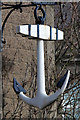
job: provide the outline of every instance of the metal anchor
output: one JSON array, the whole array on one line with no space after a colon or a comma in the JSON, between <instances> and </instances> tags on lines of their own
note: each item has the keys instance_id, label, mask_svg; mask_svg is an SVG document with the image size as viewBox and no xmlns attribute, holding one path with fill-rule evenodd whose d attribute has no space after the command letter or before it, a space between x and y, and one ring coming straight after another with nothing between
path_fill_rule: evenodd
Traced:
<instances>
[{"instance_id":1,"label":"metal anchor","mask_svg":"<svg viewBox=\"0 0 80 120\"><path fill-rule=\"evenodd\" d=\"M46 93L45 88L45 75L44 64L44 40L46 40L46 39L49 40L56 40L57 37L59 39L57 40L63 39L63 32L59 30L57 31L56 32L56 28L52 28L52 32L49 30L51 29L50 26L40 25L20 25L22 26L18 26L17 29L17 33L22 34L29 35L27 36L37 37L35 38L39 37L40 39L38 40L37 41L37 86L38 90L37 88L37 93L35 98L30 98L23 94L27 93L26 92L22 86L17 82L15 78L14 79L14 89L16 93L18 93L20 98L24 101L29 104L40 108L41 109L43 108L54 101L55 100L56 100L59 95L63 93L67 86L69 79L70 73L69 69L66 73L61 79L58 83L57 85L60 89L56 91L53 95L48 96ZM46 31L48 31L47 36L46 35ZM43 38L44 36L44 38L45 39L43 40L40 40ZM40 31L42 27L43 31ZM50 37L50 34L52 36ZM55 36L58 35L58 37ZM55 33L58 32L57 34ZM52 38L53 39L49 39L51 38Z\"/></svg>"},{"instance_id":2,"label":"metal anchor","mask_svg":"<svg viewBox=\"0 0 80 120\"><path fill-rule=\"evenodd\" d=\"M28 104L35 106L41 109L45 107L51 103L58 98L58 96L62 94L66 88L67 87L70 75L70 70L67 71L65 75L61 78L57 85L57 86L59 89L53 94L49 96L46 94L45 87L45 78L44 61L44 40L51 40L49 41L56 40L62 40L63 38L63 32L55 28L50 27L52 26L42 25L38 25L40 24L34 25L30 25L31 24L27 25L21 25L17 27L17 33L20 34L33 37L36 38L37 42L37 93L35 98L30 98L25 95L26 91L16 80L14 77L13 82L13 87L16 93L20 95L19 96L22 100Z\"/></svg>"}]
</instances>

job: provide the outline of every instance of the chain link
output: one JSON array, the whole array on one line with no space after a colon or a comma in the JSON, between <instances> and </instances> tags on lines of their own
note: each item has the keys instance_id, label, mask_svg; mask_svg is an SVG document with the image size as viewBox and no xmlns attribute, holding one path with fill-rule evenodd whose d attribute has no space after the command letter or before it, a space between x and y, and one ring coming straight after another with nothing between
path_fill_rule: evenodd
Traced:
<instances>
[{"instance_id":1,"label":"chain link","mask_svg":"<svg viewBox=\"0 0 80 120\"><path fill-rule=\"evenodd\" d=\"M45 18L46 18L46 14L43 8L42 7L41 3L40 5L36 5L36 7L34 11L34 16L36 20L36 24L44 24ZM37 16L37 13L38 9L39 11L40 9L43 14L43 16Z\"/></svg>"}]
</instances>

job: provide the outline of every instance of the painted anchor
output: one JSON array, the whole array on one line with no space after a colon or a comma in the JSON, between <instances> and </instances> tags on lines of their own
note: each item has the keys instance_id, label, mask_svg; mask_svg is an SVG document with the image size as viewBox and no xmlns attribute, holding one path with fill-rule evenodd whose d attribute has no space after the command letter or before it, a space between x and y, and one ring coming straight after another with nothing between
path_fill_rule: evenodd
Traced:
<instances>
[{"instance_id":1,"label":"painted anchor","mask_svg":"<svg viewBox=\"0 0 80 120\"><path fill-rule=\"evenodd\" d=\"M20 34L27 36L29 36L36 39L37 41L37 92L35 97L34 98L30 98L25 95L26 94L26 90L17 82L15 78L13 80L13 87L16 93L20 95L19 96L22 100L28 104L35 106L41 109L52 103L52 102L58 98L58 96L62 94L66 88L67 87L70 75L70 70L68 70L65 74L60 80L57 85L57 86L59 89L53 94L49 96L46 94L45 85L45 78L44 61L44 41L46 40L50 41L55 40L63 40L64 35L63 32L64 31L61 31L55 28L51 28L53 27L46 25L42 25L44 24L45 16L45 12L41 6L37 6L34 12L35 17L37 25L30 25L32 24L26 25L21 25L17 27L17 33ZM43 14L43 17L39 16L37 18L37 11L38 9L42 9L41 10Z\"/></svg>"},{"instance_id":2,"label":"painted anchor","mask_svg":"<svg viewBox=\"0 0 80 120\"><path fill-rule=\"evenodd\" d=\"M62 40L63 38L63 32L59 30L58 30L55 28L50 28L52 27L45 25L47 26L43 25L22 25L17 27L17 33L24 35L33 36L31 37L40 38L37 41L37 93L35 98L30 98L25 95L26 94L26 90L17 82L15 78L13 79L14 83L13 86L16 93L18 93L20 98L24 101L29 104L40 108L41 109L48 105L58 98L59 95L63 93L67 86L69 80L70 74L70 70L67 71L65 75L61 78L57 85L57 86L59 89L53 94L49 96L46 94L45 87L45 73L44 66L44 40L52 40ZM41 40L42 38L45 39L43 40Z\"/></svg>"}]
</instances>

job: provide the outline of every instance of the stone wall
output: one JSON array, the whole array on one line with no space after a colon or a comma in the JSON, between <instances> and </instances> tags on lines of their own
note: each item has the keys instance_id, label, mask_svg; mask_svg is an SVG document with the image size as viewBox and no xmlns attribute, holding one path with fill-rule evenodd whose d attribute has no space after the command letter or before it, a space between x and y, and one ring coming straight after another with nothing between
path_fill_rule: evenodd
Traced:
<instances>
[{"instance_id":1,"label":"stone wall","mask_svg":"<svg viewBox=\"0 0 80 120\"><path fill-rule=\"evenodd\" d=\"M4 33L4 38L6 41L6 43L3 48L2 58L3 64L3 94L4 92L3 101L3 116L6 117L11 117L13 116L20 117L20 112L21 108L18 111L17 108L20 107L22 107L18 105L23 102L21 101L19 101L17 96L13 89L13 77L15 77L19 83L23 84L22 81L24 81L26 79L28 86L27 85L25 89L27 90L29 89L28 85L29 87L31 80L31 64L33 60L33 56L35 61L36 61L36 41L34 40L29 39L24 37L24 38L20 35L16 34L16 26L23 24L32 24L34 23L34 19L33 12L34 12L33 8L23 8L23 12L21 13L20 14L19 10L15 10L11 15L8 20L5 26ZM25 110L28 109L29 107L29 106L23 103L24 104L23 106L26 105L26 109L24 108L22 111L22 116L26 117L29 113ZM2 11L3 22L5 18L7 13L10 11L8 10L7 10ZM14 116L15 109L17 111ZM26 76L25 77L26 71L28 71ZM28 93L29 95L29 92ZM27 112L24 112L25 111Z\"/></svg>"}]
</instances>

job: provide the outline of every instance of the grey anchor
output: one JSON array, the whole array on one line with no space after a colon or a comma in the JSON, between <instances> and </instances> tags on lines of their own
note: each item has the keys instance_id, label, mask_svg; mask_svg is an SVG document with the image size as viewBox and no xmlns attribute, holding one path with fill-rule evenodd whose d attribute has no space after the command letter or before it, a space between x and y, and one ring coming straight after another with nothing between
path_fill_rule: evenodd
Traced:
<instances>
[{"instance_id":1,"label":"grey anchor","mask_svg":"<svg viewBox=\"0 0 80 120\"><path fill-rule=\"evenodd\" d=\"M22 100L28 104L35 106L41 109L45 107L51 103L58 98L58 96L62 94L66 88L67 87L70 75L70 70L68 70L65 74L60 80L57 85L58 89L59 88L54 94L50 95L50 96L46 94L45 87L45 78L44 61L44 41L46 40L50 41L55 40L62 40L64 35L63 32L55 28L51 28L53 27L47 25L43 25L45 17L45 13L42 7L41 8L37 7L36 7L35 11L34 14L35 12L35 17L37 21L38 24L39 22L39 24L34 25L28 24L30 25L21 25L17 27L17 33L20 34L33 37L36 38L37 42L37 93L35 97L34 98L30 98L25 95L26 94L26 90L17 82L15 78L13 80L13 87L16 93L20 95L19 96ZM38 8L39 10L40 8L43 14L43 18L39 17L36 16ZM40 20L42 21L42 24L40 24Z\"/></svg>"}]
</instances>

